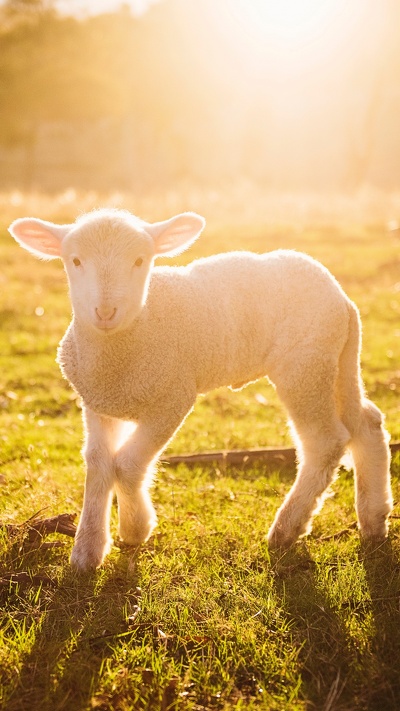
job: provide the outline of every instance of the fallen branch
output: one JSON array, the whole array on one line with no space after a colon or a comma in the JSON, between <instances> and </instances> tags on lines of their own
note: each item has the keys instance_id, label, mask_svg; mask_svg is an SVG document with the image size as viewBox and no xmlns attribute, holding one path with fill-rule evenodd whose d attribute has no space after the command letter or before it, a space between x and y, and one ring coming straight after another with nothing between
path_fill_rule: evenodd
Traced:
<instances>
[{"instance_id":1,"label":"fallen branch","mask_svg":"<svg viewBox=\"0 0 400 711\"><path fill-rule=\"evenodd\" d=\"M39 511L26 521L20 524L0 524L6 531L10 537L25 536L25 542L29 545L33 547L41 542L42 538L49 533L60 533L74 538L76 531L76 526L74 522L76 515L67 513L52 517L42 519L38 518Z\"/></svg>"},{"instance_id":2,"label":"fallen branch","mask_svg":"<svg viewBox=\"0 0 400 711\"><path fill-rule=\"evenodd\" d=\"M36 549L47 550L65 546L63 541L58 541L43 542L43 537L50 533L60 533L71 537L75 537L76 527L74 521L77 514L62 514L52 517L40 519L39 515L43 510L35 513L35 514L26 521L20 524L0 524L0 527L4 528L8 535L12 540L14 537L19 545L19 552L24 554ZM10 587L11 584L35 585L57 585L56 581L46 575L31 574L28 572L12 572L0 574L0 588Z\"/></svg>"},{"instance_id":3,"label":"fallen branch","mask_svg":"<svg viewBox=\"0 0 400 711\"><path fill-rule=\"evenodd\" d=\"M259 461L266 463L275 464L294 465L296 461L296 452L294 448L288 447L277 448L272 447L237 450L219 450L189 454L173 455L162 455L161 459L162 463L173 465L184 463L188 465L205 464L228 464L241 466L253 463ZM400 451L400 441L395 441L390 444L390 448L392 453Z\"/></svg>"},{"instance_id":4,"label":"fallen branch","mask_svg":"<svg viewBox=\"0 0 400 711\"><path fill-rule=\"evenodd\" d=\"M56 583L53 579L48 576L44 575L32 575L27 572L20 572L18 573L7 573L0 576L0 587L7 587L11 584L15 584L50 585L56 585Z\"/></svg>"},{"instance_id":5,"label":"fallen branch","mask_svg":"<svg viewBox=\"0 0 400 711\"><path fill-rule=\"evenodd\" d=\"M67 545L65 541L60 541L42 542L42 539L38 539L32 543L30 542L24 544L23 548L24 552L28 552L37 549L40 545L40 549L42 552L46 550L52 550L56 548L62 548Z\"/></svg>"},{"instance_id":6,"label":"fallen branch","mask_svg":"<svg viewBox=\"0 0 400 711\"><path fill-rule=\"evenodd\" d=\"M326 541L339 538L345 535L350 534L350 532L356 528L357 528L357 522L352 522L349 526L334 533L327 535L321 536L316 539L319 541Z\"/></svg>"},{"instance_id":7,"label":"fallen branch","mask_svg":"<svg viewBox=\"0 0 400 711\"><path fill-rule=\"evenodd\" d=\"M189 454L162 456L161 463L167 463L171 465L176 465L183 463L188 465L203 464L227 464L243 466L258 461L268 462L275 464L287 464L294 465L296 460L296 454L294 448L279 448L267 447L267 448L236 450L227 450L195 453Z\"/></svg>"}]
</instances>

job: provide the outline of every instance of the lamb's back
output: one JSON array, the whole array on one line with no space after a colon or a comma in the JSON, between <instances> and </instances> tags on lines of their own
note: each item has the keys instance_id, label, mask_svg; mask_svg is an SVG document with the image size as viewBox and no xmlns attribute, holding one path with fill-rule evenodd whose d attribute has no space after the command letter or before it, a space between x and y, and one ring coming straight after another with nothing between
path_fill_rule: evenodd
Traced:
<instances>
[{"instance_id":1,"label":"lamb's back","mask_svg":"<svg viewBox=\"0 0 400 711\"><path fill-rule=\"evenodd\" d=\"M296 344L314 340L318 336L322 341L330 338L334 330L339 343L343 329L343 343L347 333L347 298L337 282L324 267L306 255L291 250L278 250L261 255L247 252L232 252L198 260L179 270L179 279L170 280L170 273L156 269L153 278L153 292L157 293L159 284L165 277L171 290L170 298L181 318L180 328L186 360L191 363L191 369L196 372L197 389L201 392L223 385L239 386L267 374L276 359L280 359Z\"/></svg>"}]
</instances>

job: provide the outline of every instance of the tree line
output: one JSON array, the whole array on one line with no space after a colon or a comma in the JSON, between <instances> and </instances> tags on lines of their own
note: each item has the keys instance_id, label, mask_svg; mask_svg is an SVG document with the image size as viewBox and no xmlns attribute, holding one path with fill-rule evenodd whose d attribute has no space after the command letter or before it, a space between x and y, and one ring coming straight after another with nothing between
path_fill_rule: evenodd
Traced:
<instances>
[{"instance_id":1,"label":"tree line","mask_svg":"<svg viewBox=\"0 0 400 711\"><path fill-rule=\"evenodd\" d=\"M349 46L339 47L319 64L285 73L268 40L257 44L239 31L232 34L228 15L218 14L213 0L161 0L141 16L134 16L125 3L113 12L79 18L58 13L54 0L7 0L0 8L0 148L23 147L29 164L39 127L45 122L95 122L107 117L127 135L135 136L135 169L145 171L159 159L175 163L175 173L227 177L238 174L256 178L275 188L326 186L344 187L372 180L386 187L397 187L400 181L396 165L400 156L399 120L400 116L400 9L397 0L384 0L379 6L383 18L379 28L373 18L367 28L353 27L342 35ZM373 8L373 0L364 1Z\"/></svg>"}]
</instances>

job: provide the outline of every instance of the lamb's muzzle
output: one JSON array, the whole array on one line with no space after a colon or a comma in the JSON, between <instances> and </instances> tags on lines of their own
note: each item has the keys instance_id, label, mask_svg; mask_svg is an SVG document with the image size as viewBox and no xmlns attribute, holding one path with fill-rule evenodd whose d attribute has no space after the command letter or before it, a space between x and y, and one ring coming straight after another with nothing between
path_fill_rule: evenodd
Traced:
<instances>
[{"instance_id":1,"label":"lamb's muzzle","mask_svg":"<svg viewBox=\"0 0 400 711\"><path fill-rule=\"evenodd\" d=\"M115 319L117 312L117 307L95 307L96 321L96 326L101 329L110 329L114 327Z\"/></svg>"}]
</instances>

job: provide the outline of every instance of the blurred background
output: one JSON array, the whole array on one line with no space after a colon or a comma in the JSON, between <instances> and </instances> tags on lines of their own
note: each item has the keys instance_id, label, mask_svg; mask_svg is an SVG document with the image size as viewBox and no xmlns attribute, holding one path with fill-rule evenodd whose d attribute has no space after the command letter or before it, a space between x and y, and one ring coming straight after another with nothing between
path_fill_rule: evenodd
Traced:
<instances>
[{"instance_id":1,"label":"blurred background","mask_svg":"<svg viewBox=\"0 0 400 711\"><path fill-rule=\"evenodd\" d=\"M198 190L214 201L223 193L259 209L278 205L283 217L294 206L299 212L314 201L320 209L344 209L352 204L393 222L400 218L400 1L394 0L134 0L125 3L109 0L4 0L0 4L0 191L57 193L67 190L143 194L165 190Z\"/></svg>"}]
</instances>

